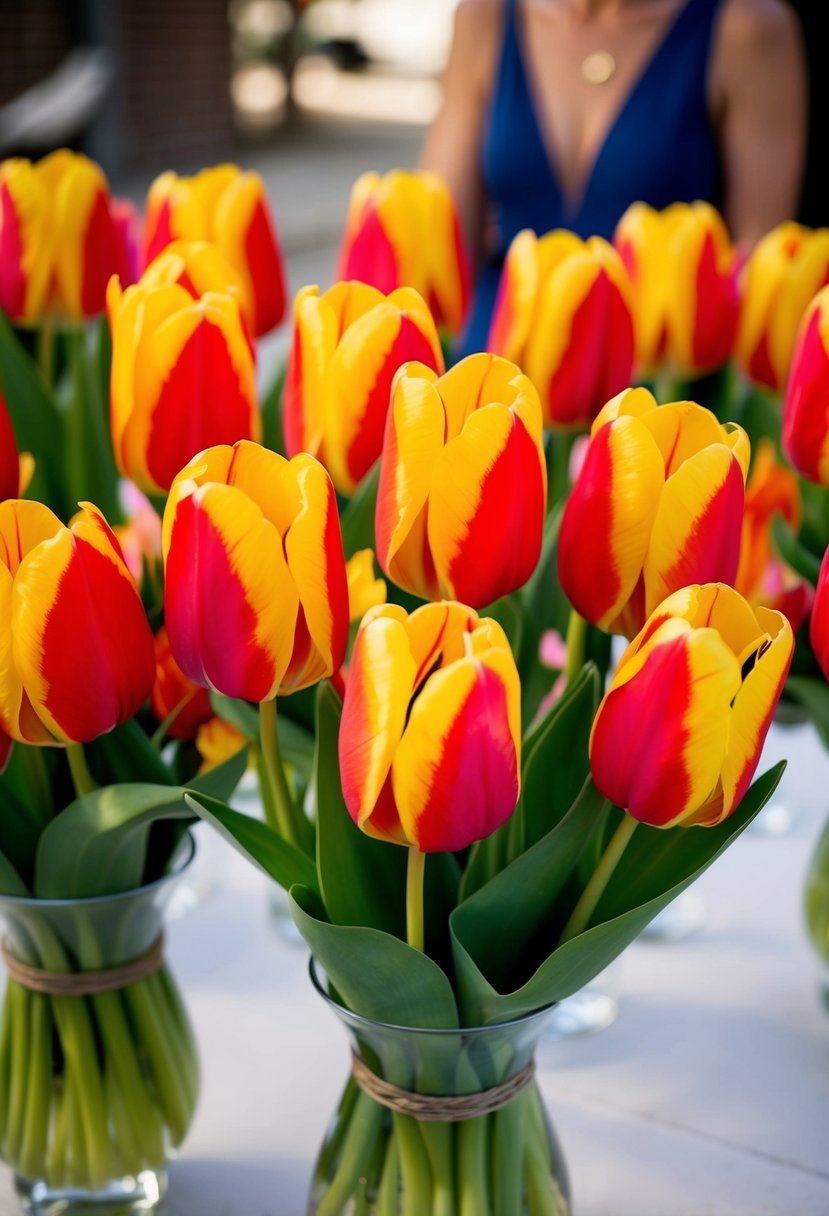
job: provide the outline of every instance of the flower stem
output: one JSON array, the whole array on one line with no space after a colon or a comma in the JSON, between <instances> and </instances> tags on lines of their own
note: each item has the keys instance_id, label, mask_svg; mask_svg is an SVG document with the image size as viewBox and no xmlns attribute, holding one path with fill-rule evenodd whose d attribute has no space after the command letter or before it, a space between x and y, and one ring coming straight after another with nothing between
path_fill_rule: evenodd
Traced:
<instances>
[{"instance_id":1,"label":"flower stem","mask_svg":"<svg viewBox=\"0 0 829 1216\"><path fill-rule=\"evenodd\" d=\"M422 952L425 948L424 913L424 892L425 854L412 845L408 851L406 898L406 919L407 941L410 946Z\"/></svg>"},{"instance_id":2,"label":"flower stem","mask_svg":"<svg viewBox=\"0 0 829 1216\"><path fill-rule=\"evenodd\" d=\"M587 625L587 620L573 609L570 614L567 631L566 642L566 658L565 675L566 685L569 687L580 672L585 660Z\"/></svg>"},{"instance_id":3,"label":"flower stem","mask_svg":"<svg viewBox=\"0 0 829 1216\"><path fill-rule=\"evenodd\" d=\"M260 736L261 754L270 802L274 812L279 834L290 843L299 848L301 845L295 822L295 810L285 776L279 748L277 721L276 698L260 703Z\"/></svg>"},{"instance_id":4,"label":"flower stem","mask_svg":"<svg viewBox=\"0 0 829 1216\"><path fill-rule=\"evenodd\" d=\"M597 866L574 908L572 913L563 930L559 944L564 944L586 929L591 917L615 870L638 824L637 820L626 813L604 852Z\"/></svg>"},{"instance_id":5,"label":"flower stem","mask_svg":"<svg viewBox=\"0 0 829 1216\"><path fill-rule=\"evenodd\" d=\"M67 744L66 751L67 759L76 793L79 798L94 791L97 787L91 774L84 754L82 745L77 743Z\"/></svg>"},{"instance_id":6,"label":"flower stem","mask_svg":"<svg viewBox=\"0 0 829 1216\"><path fill-rule=\"evenodd\" d=\"M51 391L54 387L55 363L55 342L56 336L54 326L51 321L45 320L41 324L37 333L36 344L36 360L46 387Z\"/></svg>"}]
</instances>

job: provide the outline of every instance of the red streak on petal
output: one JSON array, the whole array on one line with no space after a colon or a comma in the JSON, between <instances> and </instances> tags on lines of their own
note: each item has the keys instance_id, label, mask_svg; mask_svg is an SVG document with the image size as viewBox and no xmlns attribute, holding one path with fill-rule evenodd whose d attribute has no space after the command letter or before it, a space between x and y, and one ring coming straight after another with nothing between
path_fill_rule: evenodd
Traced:
<instances>
[{"instance_id":1,"label":"red streak on petal","mask_svg":"<svg viewBox=\"0 0 829 1216\"><path fill-rule=\"evenodd\" d=\"M305 414L303 392L302 346L299 326L295 326L287 368L283 404L282 422L285 451L289 459L305 449Z\"/></svg>"},{"instance_id":2,"label":"red streak on petal","mask_svg":"<svg viewBox=\"0 0 829 1216\"><path fill-rule=\"evenodd\" d=\"M345 280L358 280L373 286L386 295L402 285L394 249L386 234L376 210L372 208L368 212L343 260L343 271L341 278Z\"/></svg>"},{"instance_id":3,"label":"red streak on petal","mask_svg":"<svg viewBox=\"0 0 829 1216\"><path fill-rule=\"evenodd\" d=\"M577 612L593 623L602 620L617 599L622 585L613 548L613 466L610 423L599 430L591 442L579 477L566 504L561 525L558 549L558 573L562 588Z\"/></svg>"},{"instance_id":4,"label":"red streak on petal","mask_svg":"<svg viewBox=\"0 0 829 1216\"><path fill-rule=\"evenodd\" d=\"M748 373L752 380L765 385L775 390L780 388L776 372L771 362L769 352L769 334L765 330L761 335L760 339L748 362Z\"/></svg>"},{"instance_id":5,"label":"red streak on petal","mask_svg":"<svg viewBox=\"0 0 829 1216\"><path fill-rule=\"evenodd\" d=\"M81 261L82 284L81 289L81 306L84 317L90 317L104 311L106 304L106 290L110 277L123 269L123 247L111 215L106 195L98 190L88 220L83 242Z\"/></svg>"},{"instance_id":6,"label":"red streak on petal","mask_svg":"<svg viewBox=\"0 0 829 1216\"><path fill-rule=\"evenodd\" d=\"M736 336L739 318L739 295L735 272L723 275L717 270L716 251L712 234L708 232L704 240L697 269L694 326L692 346L694 368L703 370L719 367L727 361L731 354Z\"/></svg>"},{"instance_id":7,"label":"red streak on petal","mask_svg":"<svg viewBox=\"0 0 829 1216\"><path fill-rule=\"evenodd\" d=\"M270 218L263 204L259 202L255 208L245 238L245 254L254 294L254 314L253 333L255 337L260 337L278 325L284 319L286 299L283 265L276 234Z\"/></svg>"},{"instance_id":8,"label":"red streak on petal","mask_svg":"<svg viewBox=\"0 0 829 1216\"><path fill-rule=\"evenodd\" d=\"M18 497L20 477L18 452L13 427L1 392L0 395L0 501Z\"/></svg>"},{"instance_id":9,"label":"red streak on petal","mask_svg":"<svg viewBox=\"0 0 829 1216\"><path fill-rule=\"evenodd\" d=\"M672 564L664 574L667 585L667 594L695 583L721 582L733 585L739 561L745 493L740 466L734 458L730 464L725 482L708 501L694 522L691 532L685 539Z\"/></svg>"},{"instance_id":10,"label":"red streak on petal","mask_svg":"<svg viewBox=\"0 0 829 1216\"><path fill-rule=\"evenodd\" d=\"M25 307L26 282L23 271L23 252L19 222L13 199L7 184L3 184L0 188L0 307L13 320L22 317Z\"/></svg>"},{"instance_id":11,"label":"red streak on petal","mask_svg":"<svg viewBox=\"0 0 829 1216\"><path fill-rule=\"evenodd\" d=\"M785 399L782 434L784 449L794 465L806 478L819 483L821 479L820 468L821 458L829 441L829 359L823 345L820 330L820 312L815 308L798 343L793 360Z\"/></svg>"},{"instance_id":12,"label":"red streak on petal","mask_svg":"<svg viewBox=\"0 0 829 1216\"><path fill-rule=\"evenodd\" d=\"M154 229L145 235L145 253L144 264L146 268L174 239L171 227L171 204L168 197L162 204L157 213Z\"/></svg>"}]
</instances>

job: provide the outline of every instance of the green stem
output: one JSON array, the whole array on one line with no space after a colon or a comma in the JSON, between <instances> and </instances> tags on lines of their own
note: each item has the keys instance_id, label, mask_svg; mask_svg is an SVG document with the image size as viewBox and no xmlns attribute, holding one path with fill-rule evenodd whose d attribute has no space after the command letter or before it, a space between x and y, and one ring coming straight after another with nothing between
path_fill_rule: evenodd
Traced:
<instances>
[{"instance_id":1,"label":"green stem","mask_svg":"<svg viewBox=\"0 0 829 1216\"><path fill-rule=\"evenodd\" d=\"M584 664L585 658L587 630L587 620L572 608L568 622L566 641L566 656L565 677L566 685L570 686L581 670Z\"/></svg>"},{"instance_id":2,"label":"green stem","mask_svg":"<svg viewBox=\"0 0 829 1216\"><path fill-rule=\"evenodd\" d=\"M464 1121L458 1125L458 1166L459 1210L460 1216L490 1216L491 1211L487 1183L487 1142L488 1120L486 1115Z\"/></svg>"},{"instance_id":3,"label":"green stem","mask_svg":"<svg viewBox=\"0 0 829 1216\"><path fill-rule=\"evenodd\" d=\"M570 940L586 929L591 917L615 870L638 824L637 820L625 812L622 820L604 852L599 863L577 902L560 938L560 945Z\"/></svg>"},{"instance_id":4,"label":"green stem","mask_svg":"<svg viewBox=\"0 0 829 1216\"><path fill-rule=\"evenodd\" d=\"M286 779L279 748L277 721L276 698L260 703L260 736L261 754L269 797L276 818L278 833L288 842L300 849L301 845L295 822L296 813Z\"/></svg>"},{"instance_id":5,"label":"green stem","mask_svg":"<svg viewBox=\"0 0 829 1216\"><path fill-rule=\"evenodd\" d=\"M36 360L47 389L51 392L54 387L55 365L55 342L56 336L54 326L49 320L42 322L37 334L36 343Z\"/></svg>"},{"instance_id":6,"label":"green stem","mask_svg":"<svg viewBox=\"0 0 829 1216\"><path fill-rule=\"evenodd\" d=\"M26 1108L19 1157L19 1170L24 1177L34 1179L40 1176L44 1169L50 1118L52 1059L52 1022L49 998L38 993L30 993L30 1039L26 1087Z\"/></svg>"},{"instance_id":7,"label":"green stem","mask_svg":"<svg viewBox=\"0 0 829 1216\"><path fill-rule=\"evenodd\" d=\"M66 755L76 793L79 798L94 791L97 787L88 766L82 744L72 743L66 746Z\"/></svg>"},{"instance_id":8,"label":"green stem","mask_svg":"<svg viewBox=\"0 0 829 1216\"><path fill-rule=\"evenodd\" d=\"M361 1091L358 1095L348 1128L342 1152L334 1177L316 1208L316 1216L341 1216L353 1194L372 1152L376 1138L380 1131L383 1108Z\"/></svg>"},{"instance_id":9,"label":"green stem","mask_svg":"<svg viewBox=\"0 0 829 1216\"><path fill-rule=\"evenodd\" d=\"M424 910L424 880L426 855L412 845L408 851L406 895L406 917L407 941L409 945L421 952L425 949Z\"/></svg>"},{"instance_id":10,"label":"green stem","mask_svg":"<svg viewBox=\"0 0 829 1216\"><path fill-rule=\"evenodd\" d=\"M508 1216L512 1213L520 1213L522 1208L523 1172L523 1149L528 1121L527 1096L526 1092L495 1113L493 1120L492 1153L492 1177L493 1209L495 1216Z\"/></svg>"},{"instance_id":11,"label":"green stem","mask_svg":"<svg viewBox=\"0 0 829 1216\"><path fill-rule=\"evenodd\" d=\"M433 1182L433 1193L430 1211L431 1216L455 1216L455 1192L453 1146L453 1128L451 1124L425 1121L418 1124L431 1167Z\"/></svg>"},{"instance_id":12,"label":"green stem","mask_svg":"<svg viewBox=\"0 0 829 1216\"><path fill-rule=\"evenodd\" d=\"M401 1216L423 1216L431 1211L433 1188L432 1171L418 1122L412 1117L394 1112L393 1117L395 1135L398 1142L402 1184L402 1201Z\"/></svg>"},{"instance_id":13,"label":"green stem","mask_svg":"<svg viewBox=\"0 0 829 1216\"><path fill-rule=\"evenodd\" d=\"M388 1136L386 1147L386 1154L377 1195L376 1216L398 1216L399 1210L399 1177L398 1148L396 1138L393 1134Z\"/></svg>"}]
</instances>

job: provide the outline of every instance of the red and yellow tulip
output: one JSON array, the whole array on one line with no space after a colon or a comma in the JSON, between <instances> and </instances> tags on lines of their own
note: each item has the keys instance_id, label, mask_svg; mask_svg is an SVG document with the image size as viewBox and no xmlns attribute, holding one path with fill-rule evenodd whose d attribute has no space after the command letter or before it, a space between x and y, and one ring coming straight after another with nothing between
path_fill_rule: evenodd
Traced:
<instances>
[{"instance_id":1,"label":"red and yellow tulip","mask_svg":"<svg viewBox=\"0 0 829 1216\"><path fill-rule=\"evenodd\" d=\"M202 761L198 772L203 773L215 768L237 754L244 747L248 745L248 739L230 723L218 716L214 716L199 726L195 738L196 748Z\"/></svg>"},{"instance_id":2,"label":"red and yellow tulip","mask_svg":"<svg viewBox=\"0 0 829 1216\"><path fill-rule=\"evenodd\" d=\"M13 426L1 391L0 394L0 501L21 496L25 492L34 468L33 458L27 453L19 456Z\"/></svg>"},{"instance_id":3,"label":"red and yellow tulip","mask_svg":"<svg viewBox=\"0 0 829 1216\"><path fill-rule=\"evenodd\" d=\"M584 242L572 233L558 229L540 238L527 229L515 236L506 258L486 348L521 365L539 392L546 426L582 429L588 427L606 401L631 383L634 361L634 335L630 281L621 259L611 245L596 236Z\"/></svg>"},{"instance_id":4,"label":"red and yellow tulip","mask_svg":"<svg viewBox=\"0 0 829 1216\"><path fill-rule=\"evenodd\" d=\"M620 220L613 238L632 279L638 369L643 374L666 369L680 375L694 375L710 371L724 364L732 354L740 315L739 261L722 218L709 203L676 203L659 213L641 202L631 205Z\"/></svg>"},{"instance_id":5,"label":"red and yellow tulip","mask_svg":"<svg viewBox=\"0 0 829 1216\"><path fill-rule=\"evenodd\" d=\"M564 510L559 539L558 568L561 585L576 611L603 630L634 636L662 600L682 587L699 580L733 582L738 567L750 446L746 434L738 425L721 425L711 412L692 402L676 402L660 406L646 389L629 389L607 404L594 423L586 458Z\"/></svg>"},{"instance_id":6,"label":"red and yellow tulip","mask_svg":"<svg viewBox=\"0 0 829 1216\"><path fill-rule=\"evenodd\" d=\"M35 164L18 158L0 163L0 306L16 323L37 324L47 315L78 321L104 311L107 285L112 274L118 274L126 284L132 281L133 267L121 213L111 196L102 169L85 157L62 148Z\"/></svg>"},{"instance_id":7,"label":"red and yellow tulip","mask_svg":"<svg viewBox=\"0 0 829 1216\"><path fill-rule=\"evenodd\" d=\"M173 482L164 516L165 622L173 654L182 671L197 684L258 703L308 686L334 673L342 663L349 631L348 594L340 528L333 486L323 466L305 453L290 461L249 441L204 450Z\"/></svg>"},{"instance_id":8,"label":"red and yellow tulip","mask_svg":"<svg viewBox=\"0 0 829 1216\"><path fill-rule=\"evenodd\" d=\"M346 564L346 570L349 605L349 618L351 622L359 621L369 609L384 604L387 599L387 587L384 579L375 577L374 566L374 553L370 548L356 551Z\"/></svg>"},{"instance_id":9,"label":"red and yellow tulip","mask_svg":"<svg viewBox=\"0 0 829 1216\"><path fill-rule=\"evenodd\" d=\"M325 464L338 491L349 496L380 456L393 378L402 364L416 360L442 373L444 366L439 339L431 315L419 295L412 288L399 288L386 297L374 288L359 282L342 282L320 295L317 287L302 288L295 301L293 344L287 373L283 418L287 454L307 451Z\"/></svg>"},{"instance_id":10,"label":"red and yellow tulip","mask_svg":"<svg viewBox=\"0 0 829 1216\"><path fill-rule=\"evenodd\" d=\"M426 852L459 850L491 834L509 818L518 800L520 777L520 683L512 654L501 626L458 603L444 602L422 606L409 616L397 604L371 609L358 632L346 687L339 739L340 770L345 803L354 821L366 834Z\"/></svg>"},{"instance_id":11,"label":"red and yellow tulip","mask_svg":"<svg viewBox=\"0 0 829 1216\"><path fill-rule=\"evenodd\" d=\"M108 310L112 335L111 428L117 468L149 494L168 490L180 469L207 446L261 437L261 425L256 396L254 355L237 299L233 295L208 292L196 300L181 284L146 286L143 281L123 292L114 278L108 293Z\"/></svg>"},{"instance_id":12,"label":"red and yellow tulip","mask_svg":"<svg viewBox=\"0 0 829 1216\"><path fill-rule=\"evenodd\" d=\"M406 172L395 170L382 177L372 172L361 175L352 188L337 277L367 283L386 295L403 286L414 288L426 302L439 329L453 335L461 330L470 302L470 275L468 259L452 197L440 176L427 171Z\"/></svg>"},{"instance_id":13,"label":"red and yellow tulip","mask_svg":"<svg viewBox=\"0 0 829 1216\"><path fill-rule=\"evenodd\" d=\"M801 498L797 476L778 460L772 441L764 437L756 449L746 490L740 560L734 586L752 607L761 606L777 609L785 614L796 631L805 619L811 603L810 585L776 556L771 530L774 517L779 513L796 535L800 526L801 514Z\"/></svg>"},{"instance_id":14,"label":"red and yellow tulip","mask_svg":"<svg viewBox=\"0 0 829 1216\"><path fill-rule=\"evenodd\" d=\"M167 733L171 738L186 740L195 738L200 726L214 717L207 690L187 678L177 664L171 650L166 629L162 627L155 635L155 677L151 697L152 709L159 723L164 723L175 711L175 716L167 728Z\"/></svg>"},{"instance_id":15,"label":"red and yellow tulip","mask_svg":"<svg viewBox=\"0 0 829 1216\"><path fill-rule=\"evenodd\" d=\"M195 300L210 292L235 294L244 308L247 302L241 278L218 247L206 241L174 241L163 249L148 266L141 277L141 284L147 288L177 284L185 289ZM245 313L246 321L250 327L253 318Z\"/></svg>"},{"instance_id":16,"label":"red and yellow tulip","mask_svg":"<svg viewBox=\"0 0 829 1216\"><path fill-rule=\"evenodd\" d=\"M263 183L258 174L242 171L234 165L226 164L203 170L192 178L179 177L172 171L164 172L151 186L147 200L145 236L145 260L148 264L173 241L208 241L219 249L241 280L245 302L245 312L253 336L258 337L268 332L283 320L286 306L284 273L281 254Z\"/></svg>"},{"instance_id":17,"label":"red and yellow tulip","mask_svg":"<svg viewBox=\"0 0 829 1216\"><path fill-rule=\"evenodd\" d=\"M825 677L829 681L829 548L822 561L812 608L809 631L809 640L818 663Z\"/></svg>"},{"instance_id":18,"label":"red and yellow tulip","mask_svg":"<svg viewBox=\"0 0 829 1216\"><path fill-rule=\"evenodd\" d=\"M116 539L98 510L87 503L68 528L46 507L35 501L7 500L0 508L0 736L31 744L88 742L132 717L150 694L154 670L153 639L134 581L126 567Z\"/></svg>"},{"instance_id":19,"label":"red and yellow tulip","mask_svg":"<svg viewBox=\"0 0 829 1216\"><path fill-rule=\"evenodd\" d=\"M793 357L785 395L782 433L784 450L792 463L805 478L824 487L829 486L829 286L818 292L803 317Z\"/></svg>"},{"instance_id":20,"label":"red and yellow tulip","mask_svg":"<svg viewBox=\"0 0 829 1216\"><path fill-rule=\"evenodd\" d=\"M744 268L742 284L742 313L735 351L737 362L751 380L777 391L785 387L800 322L809 304L819 289L829 282L829 229L810 230L794 222L787 222L778 226L756 245Z\"/></svg>"},{"instance_id":21,"label":"red and yellow tulip","mask_svg":"<svg viewBox=\"0 0 829 1216\"><path fill-rule=\"evenodd\" d=\"M442 377L418 363L405 366L396 378L386 429L376 509L376 542L379 565L392 581L424 599L455 598L478 608L522 586L538 563L546 505L546 468L543 453L541 407L533 384L509 360L482 353L464 359Z\"/></svg>"},{"instance_id":22,"label":"red and yellow tulip","mask_svg":"<svg viewBox=\"0 0 829 1216\"><path fill-rule=\"evenodd\" d=\"M752 780L791 661L795 641L790 624L781 613L760 607L754 611L733 588L719 583L690 586L674 593L660 605L623 655L594 721L589 745L593 778L600 792L642 822L656 827L716 825L728 817L741 801Z\"/></svg>"}]
</instances>

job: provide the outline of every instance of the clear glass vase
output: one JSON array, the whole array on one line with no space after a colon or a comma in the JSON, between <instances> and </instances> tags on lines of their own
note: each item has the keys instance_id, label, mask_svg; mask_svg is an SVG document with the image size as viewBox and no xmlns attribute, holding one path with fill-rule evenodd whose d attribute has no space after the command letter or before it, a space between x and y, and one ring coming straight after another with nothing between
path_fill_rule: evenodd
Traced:
<instances>
[{"instance_id":1,"label":"clear glass vase","mask_svg":"<svg viewBox=\"0 0 829 1216\"><path fill-rule=\"evenodd\" d=\"M22 1210L30 1216L117 1216L153 1210L166 1190L165 1166L186 1134L195 1109L199 1080L197 1051L188 1018L166 965L118 990L86 995L43 995L8 977L0 1027L0 1156L12 1168ZM112 896L75 900L21 899L0 895L0 911L8 953L22 964L49 972L97 972L126 964L147 954L161 933L165 912L177 882L193 858L194 846L188 835L170 874L141 888Z\"/></svg>"},{"instance_id":2,"label":"clear glass vase","mask_svg":"<svg viewBox=\"0 0 829 1216\"><path fill-rule=\"evenodd\" d=\"M803 906L807 933L818 963L818 992L824 1008L829 1012L829 820L827 820L816 846L807 871L803 894L804 898Z\"/></svg>"},{"instance_id":3,"label":"clear glass vase","mask_svg":"<svg viewBox=\"0 0 829 1216\"><path fill-rule=\"evenodd\" d=\"M571 1216L570 1189L564 1160L534 1079L502 1108L455 1122L428 1121L387 1109L362 1089L350 1077L315 1164L307 1216L462 1216L492 1213L496 1216ZM549 1019L549 1009L505 1024L461 1030L427 1030L383 1024L354 1014L332 999L311 962L313 984L348 1030L355 1056L378 1077L412 1094L448 1097L479 1094L512 1079L530 1064Z\"/></svg>"}]
</instances>

